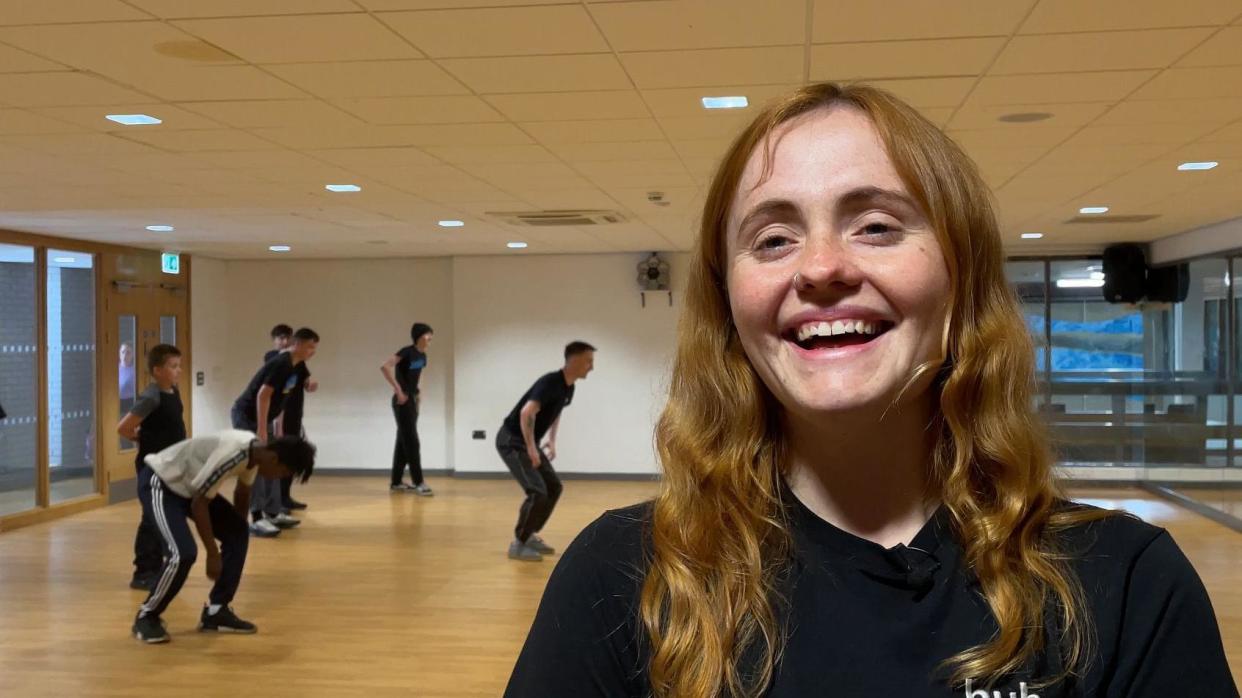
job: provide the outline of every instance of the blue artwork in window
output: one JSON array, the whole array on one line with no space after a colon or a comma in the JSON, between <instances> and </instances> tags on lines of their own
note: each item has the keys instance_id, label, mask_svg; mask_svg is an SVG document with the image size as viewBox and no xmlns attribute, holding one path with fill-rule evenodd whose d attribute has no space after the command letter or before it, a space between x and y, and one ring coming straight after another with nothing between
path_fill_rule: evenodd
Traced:
<instances>
[{"instance_id":1,"label":"blue artwork in window","mask_svg":"<svg viewBox=\"0 0 1242 698\"><path fill-rule=\"evenodd\" d=\"M1095 322L1076 322L1053 320L1052 325L1052 370L1060 371L1124 369L1143 370L1143 330L1142 313L1135 312L1121 317ZM1044 317L1027 314L1026 319L1028 327L1037 341L1036 357L1038 367L1043 368L1045 346L1038 340L1044 336Z\"/></svg>"}]
</instances>

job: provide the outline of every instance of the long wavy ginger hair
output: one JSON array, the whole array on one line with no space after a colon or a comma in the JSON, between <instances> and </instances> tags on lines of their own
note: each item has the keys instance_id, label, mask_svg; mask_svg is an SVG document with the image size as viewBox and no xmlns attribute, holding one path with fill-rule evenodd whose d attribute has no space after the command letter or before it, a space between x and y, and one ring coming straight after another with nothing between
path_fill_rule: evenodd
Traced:
<instances>
[{"instance_id":1,"label":"long wavy ginger hair","mask_svg":"<svg viewBox=\"0 0 1242 698\"><path fill-rule=\"evenodd\" d=\"M1059 509L1051 448L1031 404L1035 353L1017 302L1005 277L1002 246L987 186L960 147L916 111L887 92L866 85L809 85L768 106L736 137L717 170L704 205L699 239L690 270L668 400L656 428L656 443L665 476L654 506L650 566L643 583L640 612L651 650L649 673L654 698L739 698L759 695L771 681L784 641L776 579L790 563L790 539L779 496L779 480L786 458L779 406L748 361L731 320L724 258L726 222L747 160L762 146L770 166L773 133L784 123L816 109L855 108L871 118L899 175L935 230L949 270L951 293L942 364L920 367L910 384L930 370L936 406L928 481L946 508L965 557L1000 628L993 638L950 659L951 681L999 679L1052 643L1066 675L1083 666L1089 654L1091 632L1078 584L1055 545L1055 531L1108 514ZM1045 638L1045 611L1055 609L1056 638Z\"/></svg>"}]
</instances>

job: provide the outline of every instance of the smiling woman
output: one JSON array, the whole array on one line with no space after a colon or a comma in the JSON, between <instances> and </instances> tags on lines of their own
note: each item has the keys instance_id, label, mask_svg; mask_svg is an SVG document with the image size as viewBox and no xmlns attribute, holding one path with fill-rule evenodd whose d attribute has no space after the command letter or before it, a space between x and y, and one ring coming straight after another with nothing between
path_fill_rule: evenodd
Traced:
<instances>
[{"instance_id":1,"label":"smiling woman","mask_svg":"<svg viewBox=\"0 0 1242 698\"><path fill-rule=\"evenodd\" d=\"M825 84L805 87L768 106L733 142L710 187L687 292L669 398L655 436L665 476L655 502L605 514L570 546L552 578L509 686L508 696L790 697L816 695L871 696L1236 696L1210 603L1196 574L1167 533L1133 518L1068 502L1054 480L1050 447L1031 408L1034 352L1017 303L1004 277L1002 248L988 190L961 148L914 109L874 87Z\"/></svg>"}]
</instances>

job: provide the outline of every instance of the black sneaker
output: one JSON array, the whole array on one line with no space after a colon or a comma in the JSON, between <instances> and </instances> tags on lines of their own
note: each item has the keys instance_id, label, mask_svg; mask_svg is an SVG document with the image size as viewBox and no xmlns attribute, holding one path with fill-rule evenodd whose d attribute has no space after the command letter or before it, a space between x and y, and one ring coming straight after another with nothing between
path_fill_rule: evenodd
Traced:
<instances>
[{"instance_id":1,"label":"black sneaker","mask_svg":"<svg viewBox=\"0 0 1242 698\"><path fill-rule=\"evenodd\" d=\"M304 503L294 499L290 498L289 500L283 503L284 508L291 510L302 510L306 509L308 505Z\"/></svg>"},{"instance_id":2,"label":"black sneaker","mask_svg":"<svg viewBox=\"0 0 1242 698\"><path fill-rule=\"evenodd\" d=\"M135 618L131 631L135 638L142 642L149 644L157 644L169 642L169 637L160 618L155 615L140 615Z\"/></svg>"},{"instance_id":3,"label":"black sneaker","mask_svg":"<svg viewBox=\"0 0 1242 698\"><path fill-rule=\"evenodd\" d=\"M207 606L203 609L198 627L201 632L220 632L242 634L253 634L258 631L255 625L236 616L228 606L223 606L216 614L209 614Z\"/></svg>"}]
</instances>

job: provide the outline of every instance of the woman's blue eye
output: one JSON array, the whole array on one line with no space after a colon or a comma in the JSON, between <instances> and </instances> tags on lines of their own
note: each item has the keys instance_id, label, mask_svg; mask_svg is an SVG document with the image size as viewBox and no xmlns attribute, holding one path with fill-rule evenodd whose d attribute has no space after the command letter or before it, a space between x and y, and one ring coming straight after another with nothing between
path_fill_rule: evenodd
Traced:
<instances>
[{"instance_id":1,"label":"woman's blue eye","mask_svg":"<svg viewBox=\"0 0 1242 698\"><path fill-rule=\"evenodd\" d=\"M759 245L760 249L774 249L784 245L788 241L786 238L778 236L771 236L761 241Z\"/></svg>"},{"instance_id":2,"label":"woman's blue eye","mask_svg":"<svg viewBox=\"0 0 1242 698\"><path fill-rule=\"evenodd\" d=\"M894 232L896 228L884 223L871 223L864 227L864 232L871 235L882 235Z\"/></svg>"}]
</instances>

